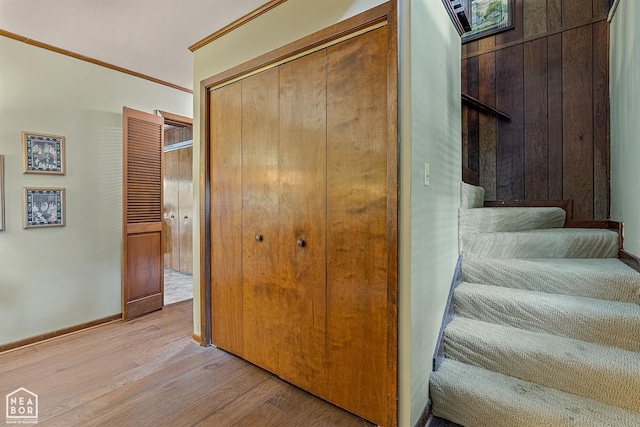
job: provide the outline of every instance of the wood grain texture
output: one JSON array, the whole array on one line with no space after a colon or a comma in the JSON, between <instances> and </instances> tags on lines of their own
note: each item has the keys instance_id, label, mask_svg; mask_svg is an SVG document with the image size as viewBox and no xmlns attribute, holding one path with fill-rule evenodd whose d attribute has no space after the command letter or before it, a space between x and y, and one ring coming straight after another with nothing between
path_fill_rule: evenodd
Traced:
<instances>
[{"instance_id":1,"label":"wood grain texture","mask_svg":"<svg viewBox=\"0 0 640 427\"><path fill-rule=\"evenodd\" d=\"M192 126L188 125L182 125L174 127L167 129L165 127L165 146L191 140L193 139L193 130Z\"/></svg>"},{"instance_id":2,"label":"wood grain texture","mask_svg":"<svg viewBox=\"0 0 640 427\"><path fill-rule=\"evenodd\" d=\"M468 133L468 167L476 173L480 172L479 160L480 152L480 143L479 112L475 109L470 109L468 113L469 128ZM477 56L468 60L467 78L468 80L467 93L471 96L477 99L479 98L479 87L480 83L479 78L479 60Z\"/></svg>"},{"instance_id":3,"label":"wood grain texture","mask_svg":"<svg viewBox=\"0 0 640 427\"><path fill-rule=\"evenodd\" d=\"M461 109L462 137L462 163L463 167L469 167L469 114L470 110L468 106L462 105ZM461 64L461 89L462 93L468 93L468 60L464 59ZM466 48L466 44L462 47Z\"/></svg>"},{"instance_id":4,"label":"wood grain texture","mask_svg":"<svg viewBox=\"0 0 640 427\"><path fill-rule=\"evenodd\" d=\"M478 40L478 50L482 51L483 50L491 49L491 48L495 47L496 40L495 36L489 36Z\"/></svg>"},{"instance_id":5,"label":"wood grain texture","mask_svg":"<svg viewBox=\"0 0 640 427\"><path fill-rule=\"evenodd\" d=\"M524 24L523 34L524 38L535 36L546 33L547 31L547 23L548 5L547 0L526 0L523 5L523 26Z\"/></svg>"},{"instance_id":6,"label":"wood grain texture","mask_svg":"<svg viewBox=\"0 0 640 427\"><path fill-rule=\"evenodd\" d=\"M397 422L397 134L396 50L395 33L384 27L385 22L395 29L395 5L390 1L360 15L206 80L201 87L214 87L211 97L226 86L219 85L265 65L283 71L289 64L284 59L357 31L363 34L331 46L328 50L341 50L364 37L385 43L358 48L349 47L338 56L341 70L339 78L325 84L325 89L339 94L349 104L333 111L337 120L333 131L337 138L334 142L344 148L337 155L352 154L351 158L339 158L349 166L358 165L345 173L358 176L350 184L362 189L336 202L336 210L353 198L358 206L346 213L366 236L356 254L356 263L365 256L367 263L355 274L345 269L340 284L354 284L346 294L356 299L336 301L335 317L344 328L335 328L333 334L338 337L334 344L342 353L334 356L333 368L336 381L327 381L334 390L326 392L329 400L333 394L344 396L354 405L352 410L365 415L368 408L374 406L383 425L395 426ZM287 179L275 179L285 185L306 185L306 177L291 173L313 160L305 141L301 142L294 127L290 142L281 127L278 150L282 149L283 157L279 158L280 165L290 161L291 167L281 171ZM309 204L297 208L300 212L290 212L293 220L300 214L303 222L320 218L315 208L322 194L295 194L292 199ZM278 412L263 402L256 402L257 413L245 419L254 420L264 413L268 423L277 423ZM295 119L301 112L292 109L288 112L279 110L279 120ZM329 425L353 425L330 415L322 418ZM304 120L318 116L308 112L323 109L323 105L308 104ZM283 279L288 260L280 259L278 280ZM297 95L298 101L314 99L306 88ZM293 360L297 349L283 345L279 353L290 352ZM216 416L202 420L203 425L221 422ZM304 417L289 418L296 424L308 425ZM281 242L289 241L285 228L280 228ZM347 236L342 227L334 233L343 239ZM297 270L295 280L300 284L305 277ZM320 321L315 304L312 308L316 324ZM343 263L342 253L328 256ZM279 93L283 101L293 86ZM327 114L331 114L331 101L325 101ZM369 210L375 214L383 212L378 218L369 218ZM287 311L289 307L283 304L284 315L294 317ZM360 218L369 221L364 227L358 222ZM295 293L308 293L308 289L297 289ZM330 272L331 259L323 271ZM306 230L296 227L296 236ZM211 124L212 142L216 126ZM362 197L370 197L362 208ZM377 29L365 30L372 23ZM310 131L308 137L312 140L316 135ZM303 257L298 257L297 262L301 262L304 270ZM283 210L287 202L280 198ZM311 232L309 242L316 241ZM295 62L309 58L300 56ZM310 175L318 165L312 165ZM326 351L331 352L331 346L327 344ZM302 323L311 318L301 317ZM265 174L262 181L271 179ZM280 410L277 401L272 405ZM285 150L284 143L292 146ZM330 199L326 194L324 204Z\"/></svg>"},{"instance_id":7,"label":"wood grain texture","mask_svg":"<svg viewBox=\"0 0 640 427\"><path fill-rule=\"evenodd\" d=\"M281 348L286 345L283 341L282 326L286 307L281 295L282 270L279 255L280 228L278 187L281 180L278 149L279 145L279 68L273 68L242 80L242 236L243 324L243 351L238 355L270 371L279 373ZM257 240L258 235L263 237L261 241Z\"/></svg>"},{"instance_id":8,"label":"wood grain texture","mask_svg":"<svg viewBox=\"0 0 640 427\"><path fill-rule=\"evenodd\" d=\"M590 25L563 33L563 177L563 198L574 199L574 218L580 220L588 220L593 219L593 180L594 175L593 162L593 104L592 31Z\"/></svg>"},{"instance_id":9,"label":"wood grain texture","mask_svg":"<svg viewBox=\"0 0 640 427\"><path fill-rule=\"evenodd\" d=\"M164 184L163 241L165 267L170 268L189 274L193 274L193 183L192 176L193 146L165 152Z\"/></svg>"},{"instance_id":10,"label":"wood grain texture","mask_svg":"<svg viewBox=\"0 0 640 427\"><path fill-rule=\"evenodd\" d=\"M480 185L485 189L485 199L492 200L496 199L496 158L497 126L498 118L484 114L479 116L479 171L478 176L480 181ZM479 79L482 83L479 88L479 100L490 105L496 105L496 72L495 53L490 53L479 57Z\"/></svg>"},{"instance_id":11,"label":"wood grain texture","mask_svg":"<svg viewBox=\"0 0 640 427\"><path fill-rule=\"evenodd\" d=\"M609 24L603 21L592 25L593 33L593 92L594 106L593 110L594 166L594 209L593 219L598 220L608 219L610 212L610 145L609 72Z\"/></svg>"},{"instance_id":12,"label":"wood grain texture","mask_svg":"<svg viewBox=\"0 0 640 427\"><path fill-rule=\"evenodd\" d=\"M562 20L564 28L588 22L593 16L593 5L592 0L562 0Z\"/></svg>"},{"instance_id":13,"label":"wood grain texture","mask_svg":"<svg viewBox=\"0 0 640 427\"><path fill-rule=\"evenodd\" d=\"M547 56L547 62L548 78L547 82L548 94L548 125L549 183L549 199L561 199L563 194L563 123L562 58L562 35L558 34L548 37Z\"/></svg>"},{"instance_id":14,"label":"wood grain texture","mask_svg":"<svg viewBox=\"0 0 640 427\"><path fill-rule=\"evenodd\" d=\"M399 347L399 321L398 312L399 290L399 271L398 267L399 259L399 215L398 211L399 201L399 128L398 101L398 16L397 9L394 5L388 15L386 76L387 88L386 106L387 112L387 176L386 180L387 202L387 236L386 240L387 254L387 310L386 314L387 354L387 379L385 387L386 393L386 414L387 427L398 427L399 373L398 361Z\"/></svg>"},{"instance_id":15,"label":"wood grain texture","mask_svg":"<svg viewBox=\"0 0 640 427\"><path fill-rule=\"evenodd\" d=\"M164 137L162 117L124 107L122 116L123 124L123 180L122 277L122 310L124 319L130 319L161 308L163 304L164 257L163 252L163 217L163 178L164 160L163 145Z\"/></svg>"},{"instance_id":16,"label":"wood grain texture","mask_svg":"<svg viewBox=\"0 0 640 427\"><path fill-rule=\"evenodd\" d=\"M128 249L127 256L127 281L128 287L125 296L127 302L151 295L163 293L162 282L163 269L161 247L162 249L161 233L156 232L152 233L147 233L135 234L127 236L127 245Z\"/></svg>"},{"instance_id":17,"label":"wood grain texture","mask_svg":"<svg viewBox=\"0 0 640 427\"><path fill-rule=\"evenodd\" d=\"M523 65L523 45L519 45L496 52L496 106L511 115L512 120L508 122L498 121L497 154L497 162L496 197L503 200L518 199L523 199L525 195L524 175L524 163L525 159L523 123L523 78L524 74Z\"/></svg>"},{"instance_id":18,"label":"wood grain texture","mask_svg":"<svg viewBox=\"0 0 640 427\"><path fill-rule=\"evenodd\" d=\"M593 17L596 18L606 18L608 15L610 7L610 1L608 0L593 0Z\"/></svg>"},{"instance_id":19,"label":"wood grain texture","mask_svg":"<svg viewBox=\"0 0 640 427\"><path fill-rule=\"evenodd\" d=\"M563 0L547 0L547 25L548 31L556 31L562 27L562 4Z\"/></svg>"},{"instance_id":20,"label":"wood grain texture","mask_svg":"<svg viewBox=\"0 0 640 427\"><path fill-rule=\"evenodd\" d=\"M180 257L178 270L188 274L193 274L193 177L193 171L192 167L193 163L193 147L186 147L179 150L175 150L179 153L179 202L178 206L179 232L179 253Z\"/></svg>"},{"instance_id":21,"label":"wood grain texture","mask_svg":"<svg viewBox=\"0 0 640 427\"><path fill-rule=\"evenodd\" d=\"M279 314L282 324L279 332L287 349L281 352L280 371L281 377L317 395L326 396L327 374L327 355L326 350L327 328L327 279L326 275L327 255L327 200L326 195L327 187L327 51L323 50L280 66L279 92L280 138L278 155L281 175L278 188L280 215L278 219L281 228L279 244L281 306L283 310ZM300 239L302 246L297 245Z\"/></svg>"},{"instance_id":22,"label":"wood grain texture","mask_svg":"<svg viewBox=\"0 0 640 427\"><path fill-rule=\"evenodd\" d=\"M482 112L477 124L471 119L473 114L463 105L462 137L463 165L472 167L474 136L479 134L479 178L482 185L490 188L488 197L507 198L568 198L567 189L577 187L570 194L576 201L576 215L589 219L607 218L609 202L609 175L608 60L608 26L601 15L608 1L592 0L582 2L578 0L522 1L522 24L516 18L516 26L523 26L522 37L505 43L508 31L495 36L495 47L492 40L478 40L479 48L470 55L468 49L463 49L461 86L469 91L469 82L474 83L473 62L476 58L486 62L487 54L496 56L495 77L483 71L484 64L480 65L479 90L483 98L491 100L491 91L495 90L496 107L512 115L512 123L498 121L494 134ZM583 142L584 158L567 159L566 155L578 148L575 138ZM496 192L492 190L493 184L487 174L494 174L490 166L496 156ZM510 189L499 192L500 181L512 186L524 185L524 191ZM497 149L495 154L486 149L495 137ZM574 55L571 63L567 63L566 52L581 51ZM504 79L520 75L514 83L506 83ZM591 33L591 41L586 40L577 34ZM508 109L516 107L516 118ZM522 49L522 62L519 57L518 49ZM517 119L522 106L522 120ZM506 101L510 108L500 106ZM589 140L584 140L586 134L591 135ZM592 206L585 212L583 206ZM524 143L519 139L522 132Z\"/></svg>"},{"instance_id":23,"label":"wood grain texture","mask_svg":"<svg viewBox=\"0 0 640 427\"><path fill-rule=\"evenodd\" d=\"M39 394L39 425L68 427L150 425L161 427L183 425L270 425L271 420L277 425L316 425L373 426L365 421L276 378L265 371L219 349L200 347L189 339L192 328L192 304L186 301L129 322L115 322L0 354L0 375L4 387L9 390L25 387Z\"/></svg>"},{"instance_id":24,"label":"wood grain texture","mask_svg":"<svg viewBox=\"0 0 640 427\"><path fill-rule=\"evenodd\" d=\"M211 294L212 340L213 344L236 354L241 354L243 347L243 331L242 240L242 106L241 101L242 85L238 82L213 91L210 96L210 104L211 202Z\"/></svg>"},{"instance_id":25,"label":"wood grain texture","mask_svg":"<svg viewBox=\"0 0 640 427\"><path fill-rule=\"evenodd\" d=\"M547 63L547 39L538 39L538 40L524 44L524 133L525 155L525 199L538 200L544 200L549 198L549 149L547 141L548 133L548 121L547 110L548 106L547 85L548 76Z\"/></svg>"},{"instance_id":26,"label":"wood grain texture","mask_svg":"<svg viewBox=\"0 0 640 427\"><path fill-rule=\"evenodd\" d=\"M513 28L497 34L495 35L496 39L496 46L520 40L524 37L524 1L528 2L532 0L514 0L513 20L514 26Z\"/></svg>"},{"instance_id":27,"label":"wood grain texture","mask_svg":"<svg viewBox=\"0 0 640 427\"><path fill-rule=\"evenodd\" d=\"M180 247L179 208L180 204L179 193L179 163L180 159L179 150L165 152L165 165L163 187L164 202L163 223L163 228L164 266L167 268L180 269Z\"/></svg>"},{"instance_id":28,"label":"wood grain texture","mask_svg":"<svg viewBox=\"0 0 640 427\"><path fill-rule=\"evenodd\" d=\"M327 338L330 392L330 400L381 425L393 423L387 417L388 385L387 296L387 113L386 88L388 40L387 28L380 28L328 49L327 137L328 261L327 271L328 287L328 334Z\"/></svg>"}]
</instances>

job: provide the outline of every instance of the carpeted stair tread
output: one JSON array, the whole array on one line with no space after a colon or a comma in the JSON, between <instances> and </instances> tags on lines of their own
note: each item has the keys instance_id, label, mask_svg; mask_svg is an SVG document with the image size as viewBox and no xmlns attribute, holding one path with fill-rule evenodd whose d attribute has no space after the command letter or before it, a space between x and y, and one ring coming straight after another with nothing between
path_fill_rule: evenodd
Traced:
<instances>
[{"instance_id":1,"label":"carpeted stair tread","mask_svg":"<svg viewBox=\"0 0 640 427\"><path fill-rule=\"evenodd\" d=\"M545 229L560 228L564 226L566 215L564 209L553 207L527 208L521 207L497 207L495 208L465 209L459 209L459 232L461 235L466 233L493 232L504 231L504 232L529 230L538 229Z\"/></svg>"},{"instance_id":2,"label":"carpeted stair tread","mask_svg":"<svg viewBox=\"0 0 640 427\"><path fill-rule=\"evenodd\" d=\"M617 259L468 259L464 258L462 262L462 279L468 282L553 293L640 304L640 274Z\"/></svg>"},{"instance_id":3,"label":"carpeted stair tread","mask_svg":"<svg viewBox=\"0 0 640 427\"><path fill-rule=\"evenodd\" d=\"M449 358L542 385L635 411L640 411L640 354L625 350L547 334L528 331L460 317L455 317L445 329L445 357Z\"/></svg>"},{"instance_id":4,"label":"carpeted stair tread","mask_svg":"<svg viewBox=\"0 0 640 427\"><path fill-rule=\"evenodd\" d=\"M631 411L518 379L445 358L439 369L431 375L430 386L430 395L435 403L433 409L434 415L457 423L467 427L600 427L606 426L627 427L640 426L640 413Z\"/></svg>"},{"instance_id":5,"label":"carpeted stair tread","mask_svg":"<svg viewBox=\"0 0 640 427\"><path fill-rule=\"evenodd\" d=\"M517 289L463 282L455 290L454 294L456 310L456 315L467 318L537 332L547 333L599 344L612 346L631 351L640 352L640 306L635 304Z\"/></svg>"},{"instance_id":6,"label":"carpeted stair tread","mask_svg":"<svg viewBox=\"0 0 640 427\"><path fill-rule=\"evenodd\" d=\"M460 239L461 251L465 258L614 258L618 256L618 233L613 231L602 229L561 228L559 229L549 229L512 232L472 233L463 234Z\"/></svg>"}]
</instances>

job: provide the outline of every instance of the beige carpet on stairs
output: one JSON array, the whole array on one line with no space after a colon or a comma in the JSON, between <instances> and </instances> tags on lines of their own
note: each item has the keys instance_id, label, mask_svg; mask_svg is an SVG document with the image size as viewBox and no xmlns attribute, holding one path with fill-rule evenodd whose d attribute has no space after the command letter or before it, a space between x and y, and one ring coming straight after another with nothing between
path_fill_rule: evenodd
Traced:
<instances>
[{"instance_id":1,"label":"beige carpet on stairs","mask_svg":"<svg viewBox=\"0 0 640 427\"><path fill-rule=\"evenodd\" d=\"M617 234L609 230L563 229L564 212L555 208L483 208L484 190L463 184L459 224L463 282L454 291L455 316L444 332L444 361L431 377L430 390L434 415L468 427L501 426L640 426L640 274L617 260L618 244Z\"/></svg>"}]
</instances>

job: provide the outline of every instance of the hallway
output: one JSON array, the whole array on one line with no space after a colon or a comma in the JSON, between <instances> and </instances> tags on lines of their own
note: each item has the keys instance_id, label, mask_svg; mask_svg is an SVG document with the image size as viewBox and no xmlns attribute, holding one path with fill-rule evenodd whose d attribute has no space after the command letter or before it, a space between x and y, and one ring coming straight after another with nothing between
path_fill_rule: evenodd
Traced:
<instances>
[{"instance_id":1,"label":"hallway","mask_svg":"<svg viewBox=\"0 0 640 427\"><path fill-rule=\"evenodd\" d=\"M175 304L162 310L126 323L119 321L0 354L0 393L3 397L21 386L38 395L39 425L46 426L257 426L370 426L367 422L313 396L238 358L218 349L200 347L191 341L192 303L188 302Z\"/></svg>"},{"instance_id":2,"label":"hallway","mask_svg":"<svg viewBox=\"0 0 640 427\"><path fill-rule=\"evenodd\" d=\"M164 268L164 304L165 306L179 302L193 299L193 276L170 268Z\"/></svg>"}]
</instances>

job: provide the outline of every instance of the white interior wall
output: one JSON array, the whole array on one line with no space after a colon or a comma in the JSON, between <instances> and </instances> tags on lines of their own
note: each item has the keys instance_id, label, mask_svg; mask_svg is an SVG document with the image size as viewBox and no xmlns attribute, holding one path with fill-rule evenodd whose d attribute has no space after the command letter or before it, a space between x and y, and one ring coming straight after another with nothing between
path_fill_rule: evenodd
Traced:
<instances>
[{"instance_id":1,"label":"white interior wall","mask_svg":"<svg viewBox=\"0 0 640 427\"><path fill-rule=\"evenodd\" d=\"M640 27L640 3L636 0L621 0L611 23L610 65L611 165L611 220L624 222L624 250L636 256L640 256L640 193L637 188L640 177L640 171L638 167L640 156L640 100L637 95L640 91Z\"/></svg>"},{"instance_id":2,"label":"white interior wall","mask_svg":"<svg viewBox=\"0 0 640 427\"><path fill-rule=\"evenodd\" d=\"M156 109L192 116L192 94L186 93L7 38L0 37L0 153L5 156L5 203L6 231L0 232L0 344L18 340L95 320L121 312L122 132L121 107L126 106L152 113ZM22 174L21 134L22 130L66 136L66 175ZM22 229L22 190L23 186L49 186L66 188L66 227L40 229Z\"/></svg>"},{"instance_id":3,"label":"white interior wall","mask_svg":"<svg viewBox=\"0 0 640 427\"><path fill-rule=\"evenodd\" d=\"M458 255L457 238L457 213L459 205L459 189L461 178L461 73L460 38L441 2L430 0L410 0L410 17L403 17L402 25L411 27L402 32L409 40L401 43L401 56L410 54L409 71L405 65L402 70L402 119L409 122L401 123L403 150L409 138L411 150L410 158L403 157L402 171L407 177L403 182L410 180L410 250L404 249L403 255L410 253L410 425L415 425L428 401L428 384L433 356L445 306ZM429 163L430 178L428 187L424 183L424 163ZM406 198L400 206L406 215Z\"/></svg>"}]
</instances>

